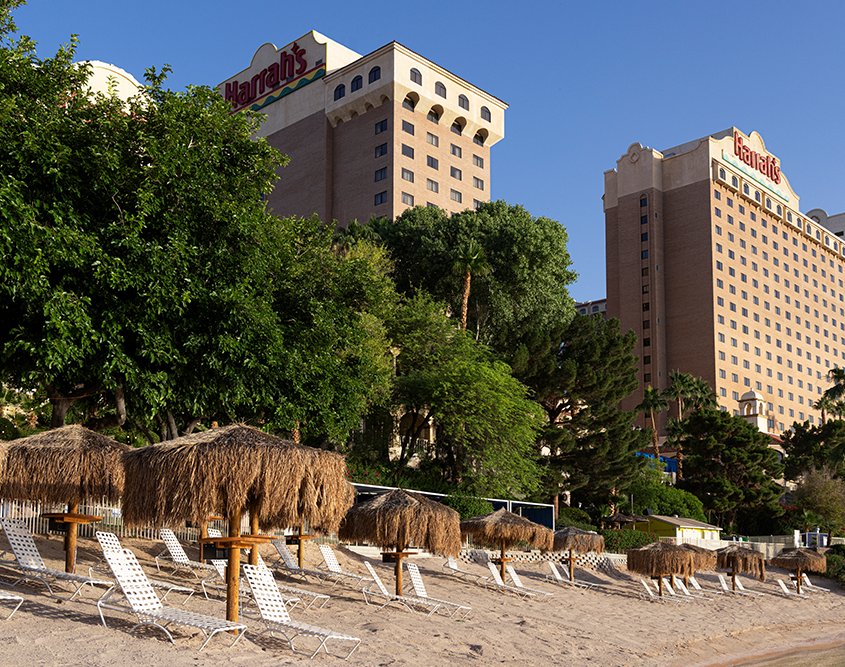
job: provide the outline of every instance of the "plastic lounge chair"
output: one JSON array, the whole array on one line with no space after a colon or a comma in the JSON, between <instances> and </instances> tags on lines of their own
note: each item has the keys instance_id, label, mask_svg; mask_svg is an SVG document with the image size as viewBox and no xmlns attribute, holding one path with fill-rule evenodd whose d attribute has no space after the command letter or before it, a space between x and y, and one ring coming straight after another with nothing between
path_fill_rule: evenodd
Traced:
<instances>
[{"instance_id":1,"label":"plastic lounge chair","mask_svg":"<svg viewBox=\"0 0 845 667\"><path fill-rule=\"evenodd\" d=\"M749 590L744 587L741 581L737 577L736 582L737 589L743 593L750 596L756 596L761 597L765 595L764 593L752 590Z\"/></svg>"},{"instance_id":2,"label":"plastic lounge chair","mask_svg":"<svg viewBox=\"0 0 845 667\"><path fill-rule=\"evenodd\" d=\"M483 576L460 569L459 565L454 557L448 557L447 561L442 566L442 571L460 578L480 585Z\"/></svg>"},{"instance_id":3,"label":"plastic lounge chair","mask_svg":"<svg viewBox=\"0 0 845 667\"><path fill-rule=\"evenodd\" d=\"M300 568L296 559L290 551L287 545L282 540L274 540L271 543L276 549L280 557L272 564L271 568L284 576L297 576L308 582L308 577L314 577L318 582L322 582L326 577L326 571L312 570Z\"/></svg>"},{"instance_id":4,"label":"plastic lounge chair","mask_svg":"<svg viewBox=\"0 0 845 667\"><path fill-rule=\"evenodd\" d=\"M254 598L266 627L262 632L281 633L288 642L291 650L295 653L313 658L322 649L328 654L346 660L361 643L361 639L315 626L302 623L291 619L274 580L271 571L265 567L248 565L244 565L244 571ZM293 641L299 634L321 638L320 644L312 654L294 649ZM355 643L347 655L329 652L327 644L329 640L351 641Z\"/></svg>"},{"instance_id":5,"label":"plastic lounge chair","mask_svg":"<svg viewBox=\"0 0 845 667\"><path fill-rule=\"evenodd\" d=\"M676 579L675 582L676 587L680 592L682 594L688 598L695 599L699 599L707 601L711 601L714 599L701 594L694 594L690 592L684 583L682 579Z\"/></svg>"},{"instance_id":6,"label":"plastic lounge chair","mask_svg":"<svg viewBox=\"0 0 845 667\"><path fill-rule=\"evenodd\" d=\"M206 638L199 650L201 651L215 634L222 632L237 631L237 636L231 646L235 645L243 635L247 627L246 625L163 605L159 599L134 555L131 551L125 549L120 551L106 551L105 555L114 575L124 594L132 612L136 615L138 622L129 632L143 625L151 625L162 629L175 646L175 641L166 627L170 622L200 629ZM103 626L107 627L101 606L98 602L98 608Z\"/></svg>"},{"instance_id":7,"label":"plastic lounge chair","mask_svg":"<svg viewBox=\"0 0 845 667\"><path fill-rule=\"evenodd\" d=\"M4 519L2 523L5 534L15 557L16 563L15 567L20 570L23 576L10 585L14 586L21 581L38 579L47 587L48 593L51 597L72 600L79 594L85 585L99 585L108 587L101 596L106 594L114 587L114 582L47 568L42 559L31 534L22 522L12 519ZM48 580L68 581L76 587L69 599L55 594Z\"/></svg>"},{"instance_id":8,"label":"plastic lounge chair","mask_svg":"<svg viewBox=\"0 0 845 667\"><path fill-rule=\"evenodd\" d=\"M506 570L515 586L519 589L529 591L538 596L538 601L543 601L548 598L553 596L552 592L545 591L528 587L523 585L519 576L511 564L506 564Z\"/></svg>"},{"instance_id":9,"label":"plastic lounge chair","mask_svg":"<svg viewBox=\"0 0 845 667\"><path fill-rule=\"evenodd\" d=\"M24 600L24 598L18 595L8 592L2 591L4 592L0 592L0 601L4 601L17 602L17 603L12 610L3 620L7 620L11 618L14 614L20 607Z\"/></svg>"},{"instance_id":10,"label":"plastic lounge chair","mask_svg":"<svg viewBox=\"0 0 845 667\"><path fill-rule=\"evenodd\" d=\"M352 580L352 587L355 588L366 583L372 582L372 579L368 577L343 571L330 545L326 544L319 544L318 546L323 557L328 572L324 573L324 577L328 579L334 579L334 583L341 583L345 585L347 579Z\"/></svg>"},{"instance_id":11,"label":"plastic lounge chair","mask_svg":"<svg viewBox=\"0 0 845 667\"><path fill-rule=\"evenodd\" d=\"M366 603L375 606L382 608L392 603L396 603L403 606L413 613L417 607L422 610L428 610L427 616L431 616L437 610L441 603L437 601L410 596L398 595L389 592L374 570L369 562L365 560L365 565L372 577L372 581L361 589ZM377 598L383 598L385 602L379 605L375 600ZM373 585L377 586L375 590L371 589Z\"/></svg>"},{"instance_id":12,"label":"plastic lounge chair","mask_svg":"<svg viewBox=\"0 0 845 667\"><path fill-rule=\"evenodd\" d=\"M548 560L547 562L552 573L551 575L545 575L546 580L559 585L588 590L592 589L595 585L582 582L577 580L571 581L561 575L554 562Z\"/></svg>"},{"instance_id":13,"label":"plastic lounge chair","mask_svg":"<svg viewBox=\"0 0 845 667\"><path fill-rule=\"evenodd\" d=\"M203 579L201 583L206 599L222 601L226 601L226 569L229 561L216 559L211 559L211 563L216 571ZM248 615L252 612L249 608L253 601L253 597L246 581L239 579L239 606L242 613ZM300 604L300 598L281 594L281 600L291 609ZM213 589L216 597L209 597L208 588Z\"/></svg>"},{"instance_id":14,"label":"plastic lounge chair","mask_svg":"<svg viewBox=\"0 0 845 667\"><path fill-rule=\"evenodd\" d=\"M185 604L192 596L196 592L192 588L181 586L168 582L150 579L149 582L154 588L164 592L161 598L162 601L166 601L167 597L170 593L175 591L187 595L180 604ZM104 553L107 549L121 551L122 547L116 535L107 532L97 531L96 536ZM93 576L93 571L98 570L109 574L111 571L104 557L101 561L102 565L98 564L89 568L89 575ZM101 598L104 604L107 600L118 602L119 598L112 597L118 589L114 588Z\"/></svg>"},{"instance_id":15,"label":"plastic lounge chair","mask_svg":"<svg viewBox=\"0 0 845 667\"><path fill-rule=\"evenodd\" d=\"M195 570L199 570L206 574L214 570L213 565L188 559L187 555L172 530L162 528L160 531L160 537L164 541L174 573L180 570L185 570L190 571L197 579L201 579ZM160 570L159 561L161 557L155 556L156 568Z\"/></svg>"},{"instance_id":16,"label":"plastic lounge chair","mask_svg":"<svg viewBox=\"0 0 845 667\"><path fill-rule=\"evenodd\" d=\"M679 604L681 603L679 599L674 597L661 596L654 593L646 580L641 578L640 580L645 591L645 595L642 591L639 594L640 598L652 602L656 602L664 604L669 603Z\"/></svg>"},{"instance_id":17,"label":"plastic lounge chair","mask_svg":"<svg viewBox=\"0 0 845 667\"><path fill-rule=\"evenodd\" d=\"M722 595L726 593L723 590L713 589L706 589L702 588L694 576L691 576L688 578L690 583L696 592L703 594Z\"/></svg>"},{"instance_id":18,"label":"plastic lounge chair","mask_svg":"<svg viewBox=\"0 0 845 667\"><path fill-rule=\"evenodd\" d=\"M830 589L822 587L812 584L806 572L801 574L802 582L802 590L805 590L809 593L830 593Z\"/></svg>"},{"instance_id":19,"label":"plastic lounge chair","mask_svg":"<svg viewBox=\"0 0 845 667\"><path fill-rule=\"evenodd\" d=\"M470 558L476 563L480 565L486 565L489 561L489 554L484 550L470 550Z\"/></svg>"},{"instance_id":20,"label":"plastic lounge chair","mask_svg":"<svg viewBox=\"0 0 845 667\"><path fill-rule=\"evenodd\" d=\"M462 619L467 617L471 611L471 607L452 602L431 598L427 594L425 586L416 563L407 563L406 568L410 576L415 597L433 602L439 603L438 614L442 609L443 613L451 618L460 613Z\"/></svg>"},{"instance_id":21,"label":"plastic lounge chair","mask_svg":"<svg viewBox=\"0 0 845 667\"><path fill-rule=\"evenodd\" d=\"M790 590L780 578L776 581L779 585L781 590L785 596L790 598L809 599L808 595L798 593Z\"/></svg>"},{"instance_id":22,"label":"plastic lounge chair","mask_svg":"<svg viewBox=\"0 0 845 667\"><path fill-rule=\"evenodd\" d=\"M692 597L682 597L676 593L669 578L663 577L664 590L670 597L675 599L680 602L684 603L688 603L692 601Z\"/></svg>"},{"instance_id":23,"label":"plastic lounge chair","mask_svg":"<svg viewBox=\"0 0 845 667\"><path fill-rule=\"evenodd\" d=\"M532 591L525 588L518 588L514 586L509 586L504 583L498 570L494 563L488 561L487 564L492 576L484 580L485 588L492 588L501 592L514 594L521 599L533 598L537 595Z\"/></svg>"},{"instance_id":24,"label":"plastic lounge chair","mask_svg":"<svg viewBox=\"0 0 845 667\"><path fill-rule=\"evenodd\" d=\"M737 579L737 589L733 590L727 583L723 575L719 573L717 576L724 593L733 595L737 595L747 597L751 597L750 593L741 587L740 583Z\"/></svg>"},{"instance_id":25,"label":"plastic lounge chair","mask_svg":"<svg viewBox=\"0 0 845 667\"><path fill-rule=\"evenodd\" d=\"M285 598L285 593L289 593L292 596L299 599L299 603L303 608L303 610L307 610L319 600L323 600L316 608L323 608L330 598L329 595L317 593L310 591L280 584L277 581L277 587L282 593L282 597ZM272 573L259 553L257 555L258 565L263 567ZM306 606L304 598L311 599Z\"/></svg>"}]
</instances>

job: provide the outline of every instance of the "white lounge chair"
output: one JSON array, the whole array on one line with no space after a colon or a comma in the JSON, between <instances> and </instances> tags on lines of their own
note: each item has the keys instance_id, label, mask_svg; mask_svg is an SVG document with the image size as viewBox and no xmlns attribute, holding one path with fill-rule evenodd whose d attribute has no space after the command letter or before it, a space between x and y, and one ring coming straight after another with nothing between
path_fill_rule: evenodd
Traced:
<instances>
[{"instance_id":1,"label":"white lounge chair","mask_svg":"<svg viewBox=\"0 0 845 667\"><path fill-rule=\"evenodd\" d=\"M347 580L351 580L353 589L373 580L368 577L343 571L330 545L326 544L319 544L318 546L323 557L328 572L324 573L325 579L333 579L335 583L341 583L345 585Z\"/></svg>"},{"instance_id":2,"label":"white lounge chair","mask_svg":"<svg viewBox=\"0 0 845 667\"><path fill-rule=\"evenodd\" d=\"M361 639L322 628L294 621L290 617L272 575L271 571L265 567L248 565L244 565L244 571L254 598L266 627L262 632L280 633L284 636L293 652L313 658L322 649L330 655L347 659L361 643ZM314 636L322 640L316 650L312 654L294 649L293 641L298 635ZM328 640L352 641L356 643L347 655L329 652L327 645Z\"/></svg>"},{"instance_id":3,"label":"white lounge chair","mask_svg":"<svg viewBox=\"0 0 845 667\"><path fill-rule=\"evenodd\" d=\"M365 566L371 575L372 581L361 589L366 603L369 605L377 606L383 608L392 603L396 603L404 607L413 613L415 609L428 610L427 616L431 616L439 608L440 602L411 596L397 595L389 592L374 570L369 562L365 560ZM378 598L384 599L384 603L379 605L375 600ZM375 584L376 590L371 589Z\"/></svg>"},{"instance_id":4,"label":"white lounge chair","mask_svg":"<svg viewBox=\"0 0 845 667\"><path fill-rule=\"evenodd\" d=\"M321 601L317 608L322 608L329 600L331 596L281 584L277 582L277 586L284 598L286 593L294 597L299 598L299 603L303 610L308 610L319 600ZM267 566L259 552L257 556L258 565L268 569L272 576L272 571ZM306 599L310 599L309 603L305 604Z\"/></svg>"},{"instance_id":5,"label":"white lounge chair","mask_svg":"<svg viewBox=\"0 0 845 667\"><path fill-rule=\"evenodd\" d=\"M641 578L640 580L645 591L645 595L643 592L638 593L640 598L652 602L656 602L664 604L670 603L677 604L681 604L680 599L675 597L661 596L654 593L646 580Z\"/></svg>"},{"instance_id":6,"label":"white lounge chair","mask_svg":"<svg viewBox=\"0 0 845 667\"><path fill-rule=\"evenodd\" d=\"M741 584L737 578L737 589L735 590L730 586L728 584L722 574L718 574L717 576L724 593L732 595L747 597L752 597L751 593L741 587Z\"/></svg>"},{"instance_id":7,"label":"white lounge chair","mask_svg":"<svg viewBox=\"0 0 845 667\"><path fill-rule=\"evenodd\" d=\"M9 620L19 608L24 600L24 598L18 595L4 591L0 593L0 601L4 601L15 602L17 603L9 614L3 620Z\"/></svg>"},{"instance_id":8,"label":"white lounge chair","mask_svg":"<svg viewBox=\"0 0 845 667\"><path fill-rule=\"evenodd\" d=\"M676 587L680 592L680 593L689 598L694 599L700 599L706 601L711 601L714 599L701 594L694 594L690 592L684 583L682 579L678 578L675 581Z\"/></svg>"},{"instance_id":9,"label":"white lounge chair","mask_svg":"<svg viewBox=\"0 0 845 667\"><path fill-rule=\"evenodd\" d=\"M688 579L693 588L699 593L703 594L722 595L726 593L723 590L713 589L706 589L702 588L702 587L694 576L690 576Z\"/></svg>"},{"instance_id":10,"label":"white lounge chair","mask_svg":"<svg viewBox=\"0 0 845 667\"><path fill-rule=\"evenodd\" d=\"M547 562L552 573L551 575L545 575L546 580L559 585L574 588L580 588L586 590L590 590L596 585L576 580L572 581L562 576L553 561L547 561Z\"/></svg>"},{"instance_id":11,"label":"white lounge chair","mask_svg":"<svg viewBox=\"0 0 845 667\"><path fill-rule=\"evenodd\" d=\"M692 601L692 597L682 597L676 593L669 578L663 577L663 583L664 591L672 598L674 598L678 601L684 603L688 603Z\"/></svg>"},{"instance_id":12,"label":"white lounge chair","mask_svg":"<svg viewBox=\"0 0 845 667\"><path fill-rule=\"evenodd\" d=\"M149 582L154 588L164 592L161 598L162 601L166 601L167 597L170 593L175 591L186 595L180 604L185 604L192 596L196 591L192 588L186 587L163 581L150 579ZM121 551L122 547L116 535L98 530L95 534L104 553L107 549ZM93 576L94 571L103 572L110 575L111 570L104 556L101 563L89 568L89 576ZM119 602L120 598L113 597L120 588L116 587L101 598L104 604L108 601Z\"/></svg>"},{"instance_id":13,"label":"white lounge chair","mask_svg":"<svg viewBox=\"0 0 845 667\"><path fill-rule=\"evenodd\" d=\"M199 651L203 649L214 635L221 632L236 631L237 636L231 646L235 645L243 635L247 627L246 625L171 607L163 606L132 552L125 549L120 551L106 551L105 555L114 575L124 594L131 610L137 617L138 623L130 629L129 633L143 625L151 625L162 629L175 646L175 641L166 627L170 622L200 629L206 638ZM101 606L98 602L98 608L103 626L107 627Z\"/></svg>"},{"instance_id":14,"label":"white lounge chair","mask_svg":"<svg viewBox=\"0 0 845 667\"><path fill-rule=\"evenodd\" d=\"M790 598L809 599L809 596L804 594L800 594L789 589L781 579L778 579L777 582L781 590L785 596Z\"/></svg>"},{"instance_id":15,"label":"white lounge chair","mask_svg":"<svg viewBox=\"0 0 845 667\"><path fill-rule=\"evenodd\" d=\"M214 569L213 565L198 561L190 560L172 530L162 528L160 531L160 536L164 543L169 556L166 560L169 560L173 567L173 573L182 570L186 570L190 572L200 581L201 579L196 570L200 570L206 577ZM155 556L156 568L160 570L159 561L164 558L160 556Z\"/></svg>"},{"instance_id":16,"label":"white lounge chair","mask_svg":"<svg viewBox=\"0 0 845 667\"><path fill-rule=\"evenodd\" d=\"M743 593L750 596L756 596L761 597L766 594L761 592L746 589L739 578L736 578L736 583L737 589Z\"/></svg>"},{"instance_id":17,"label":"white lounge chair","mask_svg":"<svg viewBox=\"0 0 845 667\"><path fill-rule=\"evenodd\" d=\"M830 589L822 587L812 584L806 572L801 574L802 583L801 584L802 589L808 593L830 593ZM796 584L795 580L791 579L793 586L797 585Z\"/></svg>"},{"instance_id":18,"label":"white lounge chair","mask_svg":"<svg viewBox=\"0 0 845 667\"><path fill-rule=\"evenodd\" d=\"M460 618L466 618L471 611L471 607L452 602L431 598L427 594L425 586L416 563L407 563L406 568L410 576L415 597L439 603L438 614L442 610L450 618L455 616L461 614Z\"/></svg>"},{"instance_id":19,"label":"white lounge chair","mask_svg":"<svg viewBox=\"0 0 845 667\"><path fill-rule=\"evenodd\" d=\"M47 568L42 559L31 534L22 522L12 519L4 519L2 523L4 532L14 555L16 563L15 567L20 570L23 576L10 585L14 586L21 581L38 579L47 587L48 593L51 597L72 600L79 594L85 585L98 586L104 586L108 589L102 593L101 597L109 592L114 587L114 582ZM49 581L58 581L68 581L76 587L69 599L54 593Z\"/></svg>"},{"instance_id":20,"label":"white lounge chair","mask_svg":"<svg viewBox=\"0 0 845 667\"><path fill-rule=\"evenodd\" d=\"M492 576L483 581L485 588L491 588L501 592L514 594L521 599L532 598L536 597L536 593L524 588L520 588L513 586L509 586L505 584L495 564L489 561L487 564Z\"/></svg>"},{"instance_id":21,"label":"white lounge chair","mask_svg":"<svg viewBox=\"0 0 845 667\"><path fill-rule=\"evenodd\" d=\"M447 561L442 566L442 570L443 572L474 583L479 584L483 578L483 576L478 574L469 572L460 568L457 561L454 557L448 557Z\"/></svg>"},{"instance_id":22,"label":"white lounge chair","mask_svg":"<svg viewBox=\"0 0 845 667\"><path fill-rule=\"evenodd\" d=\"M529 591L537 596L538 596L538 601L543 601L548 598L553 596L552 592L545 591L528 587L523 585L519 576L511 564L506 564L506 571L511 578L514 585L521 590Z\"/></svg>"},{"instance_id":23,"label":"white lounge chair","mask_svg":"<svg viewBox=\"0 0 845 667\"><path fill-rule=\"evenodd\" d=\"M271 543L276 549L280 557L272 564L271 568L286 577L293 576L297 576L307 581L310 576L314 578L319 582L323 582L327 575L325 571L315 570L300 568L296 559L290 551L287 545L281 540L274 540Z\"/></svg>"}]
</instances>

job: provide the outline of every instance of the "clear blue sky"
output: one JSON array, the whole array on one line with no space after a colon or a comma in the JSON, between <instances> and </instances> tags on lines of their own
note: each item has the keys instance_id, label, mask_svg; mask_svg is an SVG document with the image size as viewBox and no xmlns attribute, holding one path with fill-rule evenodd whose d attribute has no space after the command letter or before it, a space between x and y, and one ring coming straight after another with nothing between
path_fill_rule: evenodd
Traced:
<instances>
[{"instance_id":1,"label":"clear blue sky","mask_svg":"<svg viewBox=\"0 0 845 667\"><path fill-rule=\"evenodd\" d=\"M145 68L171 64L170 86L178 90L189 84L214 85L247 66L258 47L267 41L282 47L313 28L363 55L395 40L507 102L505 139L492 148L492 198L522 205L534 215L555 218L568 229L570 253L580 280L569 290L577 301L605 296L604 224L602 208L603 174L634 141L660 150L733 126L762 135L801 200L801 211L822 208L831 214L845 212L845 51L842 37L845 2L648 2L635 0L595 2L519 2L495 0L477 4L436 1L371 3L326 1L313 4L258 0L249 3L183 0L82 0L32 0L14 14L20 31L36 39L41 57L51 55L73 33L80 35L79 58L113 63L142 79Z\"/></svg>"}]
</instances>

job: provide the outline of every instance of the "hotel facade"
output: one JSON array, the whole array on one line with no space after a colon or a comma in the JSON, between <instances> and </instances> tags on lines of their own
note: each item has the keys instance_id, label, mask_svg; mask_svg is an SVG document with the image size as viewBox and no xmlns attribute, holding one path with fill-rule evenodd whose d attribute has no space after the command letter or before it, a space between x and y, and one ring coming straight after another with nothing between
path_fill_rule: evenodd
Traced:
<instances>
[{"instance_id":1,"label":"hotel facade","mask_svg":"<svg viewBox=\"0 0 845 667\"><path fill-rule=\"evenodd\" d=\"M454 213L490 200L490 147L504 137L505 103L395 41L363 56L313 31L280 49L269 43L260 47L247 68L222 82L217 90L239 111L250 109L268 115L259 133L291 160L268 198L269 209L279 216L317 216L344 226L354 219L364 223L373 216L394 218L413 205L431 205Z\"/></svg>"},{"instance_id":2,"label":"hotel facade","mask_svg":"<svg viewBox=\"0 0 845 667\"><path fill-rule=\"evenodd\" d=\"M723 410L755 416L762 430L780 434L795 421L820 423L820 413L812 407L828 385L826 375L831 368L845 365L845 223L845 214L830 216L818 208L804 214L777 157L768 151L760 135L732 128L661 152L635 143L618 159L616 169L605 172L604 208L606 229L607 315L619 319L623 331L632 328L638 337L640 389L622 404L631 411L642 401L644 386L666 389L672 369L704 378L715 392ZM663 412L660 430L664 432L669 415Z\"/></svg>"}]
</instances>

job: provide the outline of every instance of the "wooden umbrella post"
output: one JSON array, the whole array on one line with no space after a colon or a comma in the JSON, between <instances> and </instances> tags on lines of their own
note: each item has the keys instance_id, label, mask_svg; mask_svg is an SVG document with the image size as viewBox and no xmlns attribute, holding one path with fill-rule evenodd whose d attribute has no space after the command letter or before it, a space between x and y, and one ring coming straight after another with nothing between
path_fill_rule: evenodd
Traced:
<instances>
[{"instance_id":1,"label":"wooden umbrella post","mask_svg":"<svg viewBox=\"0 0 845 667\"><path fill-rule=\"evenodd\" d=\"M250 509L250 535L259 535L259 525L257 511ZM252 547L249 553L249 564L256 566L258 565L258 551L259 543L255 543Z\"/></svg>"},{"instance_id":2,"label":"wooden umbrella post","mask_svg":"<svg viewBox=\"0 0 845 667\"><path fill-rule=\"evenodd\" d=\"M658 576L658 582L659 596L662 598L664 595L663 578L662 576Z\"/></svg>"},{"instance_id":3,"label":"wooden umbrella post","mask_svg":"<svg viewBox=\"0 0 845 667\"><path fill-rule=\"evenodd\" d=\"M66 524L65 543L66 558L65 571L68 573L74 573L75 569L76 552L77 544L77 528L78 524L74 522L70 522ZM79 502L68 503L68 514L79 514Z\"/></svg>"},{"instance_id":4,"label":"wooden umbrella post","mask_svg":"<svg viewBox=\"0 0 845 667\"><path fill-rule=\"evenodd\" d=\"M305 536L305 521L303 520L300 527L300 538L298 541L298 565L300 569L304 569Z\"/></svg>"},{"instance_id":5,"label":"wooden umbrella post","mask_svg":"<svg viewBox=\"0 0 845 667\"><path fill-rule=\"evenodd\" d=\"M200 522L200 531L199 554L199 558L201 562L205 563L204 550L205 545L202 540L206 539L208 536L208 528L207 521Z\"/></svg>"},{"instance_id":6,"label":"wooden umbrella post","mask_svg":"<svg viewBox=\"0 0 845 667\"><path fill-rule=\"evenodd\" d=\"M574 584L574 571L575 559L574 554L572 548L569 551L569 564L570 582Z\"/></svg>"},{"instance_id":7,"label":"wooden umbrella post","mask_svg":"<svg viewBox=\"0 0 845 667\"><path fill-rule=\"evenodd\" d=\"M506 578L506 550L504 541L502 541L501 546L501 561L500 568L502 581L505 582Z\"/></svg>"},{"instance_id":8,"label":"wooden umbrella post","mask_svg":"<svg viewBox=\"0 0 845 667\"><path fill-rule=\"evenodd\" d=\"M237 544L234 543L230 545L228 557L228 566L226 574L227 592L227 620L234 622L238 622L239 602L239 581L240 559L240 550ZM240 537L240 529L241 513L240 509L235 509L230 512L229 517L229 537ZM235 633L238 631L229 631Z\"/></svg>"},{"instance_id":9,"label":"wooden umbrella post","mask_svg":"<svg viewBox=\"0 0 845 667\"><path fill-rule=\"evenodd\" d=\"M799 596L801 593L802 574L800 566L799 568L798 566L796 580L797 592Z\"/></svg>"}]
</instances>

